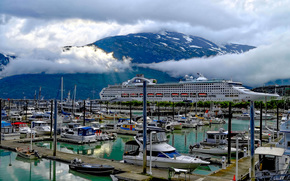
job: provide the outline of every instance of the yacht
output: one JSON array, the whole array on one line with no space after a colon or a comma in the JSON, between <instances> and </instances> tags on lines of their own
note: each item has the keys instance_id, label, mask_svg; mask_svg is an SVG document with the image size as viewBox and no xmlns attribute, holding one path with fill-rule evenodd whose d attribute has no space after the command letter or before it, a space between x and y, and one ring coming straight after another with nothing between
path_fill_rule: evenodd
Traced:
<instances>
[{"instance_id":1,"label":"yacht","mask_svg":"<svg viewBox=\"0 0 290 181\"><path fill-rule=\"evenodd\" d=\"M166 139L165 130L158 128L154 127L148 127L147 132L147 166L151 165L149 161L150 159L150 153L152 150L151 161L153 167L161 168L165 168L172 167L182 169L188 169L192 170L196 169L199 165L204 164L209 164L209 162L201 160L199 158L181 155L174 147L168 144ZM143 132L139 132L134 138L133 140L126 142L125 147L125 151L123 155L123 159L124 163L128 163L138 165L143 165ZM152 140L152 146L150 149L150 140ZM149 136L152 135L152 138Z\"/></svg>"},{"instance_id":2,"label":"yacht","mask_svg":"<svg viewBox=\"0 0 290 181\"><path fill-rule=\"evenodd\" d=\"M77 127L76 130L69 130L64 133L61 134L61 137L64 138L75 140L78 141L82 141L80 142L85 143L96 142L96 137L94 129L91 127Z\"/></svg>"},{"instance_id":3,"label":"yacht","mask_svg":"<svg viewBox=\"0 0 290 181\"><path fill-rule=\"evenodd\" d=\"M272 99L276 99L280 96L278 94L274 94L262 93L254 92L244 87L241 82L234 82L230 80L213 79L209 80L201 74L198 74L199 78L193 78L193 76L185 76L185 78L177 83L169 83L157 84L157 79L151 79L145 78L143 74L139 74L133 78L118 85L110 85L107 87L102 89L100 93L100 98L103 100L134 100L143 101L143 82L147 82L147 101L170 101L174 102L187 101L233 101L264 100L266 96Z\"/></svg>"},{"instance_id":4,"label":"yacht","mask_svg":"<svg viewBox=\"0 0 290 181\"><path fill-rule=\"evenodd\" d=\"M32 121L32 130L37 131L35 132L39 135L50 135L51 133L51 128L47 122L43 121ZM53 129L52 130L53 132Z\"/></svg>"},{"instance_id":5,"label":"yacht","mask_svg":"<svg viewBox=\"0 0 290 181\"><path fill-rule=\"evenodd\" d=\"M35 134L36 132L35 130L31 130L30 126L29 128L28 125L26 123L22 122L16 122L12 123L12 124L16 131L17 131L21 134L29 134L27 135L31 134Z\"/></svg>"}]
</instances>

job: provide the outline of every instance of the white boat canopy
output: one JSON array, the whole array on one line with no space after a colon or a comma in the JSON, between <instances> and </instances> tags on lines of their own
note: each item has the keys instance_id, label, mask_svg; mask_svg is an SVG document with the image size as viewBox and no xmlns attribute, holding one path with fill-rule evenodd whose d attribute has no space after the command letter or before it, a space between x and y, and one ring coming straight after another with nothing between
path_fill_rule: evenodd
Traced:
<instances>
[{"instance_id":1,"label":"white boat canopy","mask_svg":"<svg viewBox=\"0 0 290 181\"><path fill-rule=\"evenodd\" d=\"M285 149L281 148L273 147L259 147L255 150L255 154L258 155L269 155L282 157L284 153Z\"/></svg>"}]
</instances>

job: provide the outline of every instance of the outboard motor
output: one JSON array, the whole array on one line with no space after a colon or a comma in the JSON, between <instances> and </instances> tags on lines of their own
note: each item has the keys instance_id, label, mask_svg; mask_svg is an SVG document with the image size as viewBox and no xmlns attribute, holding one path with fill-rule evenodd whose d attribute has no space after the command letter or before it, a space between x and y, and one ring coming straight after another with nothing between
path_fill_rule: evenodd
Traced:
<instances>
[{"instance_id":1,"label":"outboard motor","mask_svg":"<svg viewBox=\"0 0 290 181\"><path fill-rule=\"evenodd\" d=\"M39 158L40 160L41 156L37 153L39 152L35 150L34 152L35 156Z\"/></svg>"}]
</instances>

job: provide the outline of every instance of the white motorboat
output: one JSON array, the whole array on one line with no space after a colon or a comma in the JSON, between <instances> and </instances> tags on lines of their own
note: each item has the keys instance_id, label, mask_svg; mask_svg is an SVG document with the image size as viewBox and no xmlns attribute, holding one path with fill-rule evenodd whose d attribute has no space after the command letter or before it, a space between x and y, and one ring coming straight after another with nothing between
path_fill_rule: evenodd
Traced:
<instances>
[{"instance_id":1,"label":"white motorboat","mask_svg":"<svg viewBox=\"0 0 290 181\"><path fill-rule=\"evenodd\" d=\"M147 166L151 165L150 164L150 150L152 151L151 162L153 167L164 168L172 167L176 168L185 169L189 169L193 170L197 168L201 164L209 164L209 162L201 160L201 159L194 157L182 155L172 146L168 144L166 138L165 131L159 128L148 128L147 131L147 160ZM136 140L128 141L125 145L125 151L123 157L124 162L127 163L139 165L143 165L143 133L135 135L134 139ZM150 147L150 141L148 140L152 140L152 147ZM152 135L152 138L149 136Z\"/></svg>"},{"instance_id":2,"label":"white motorboat","mask_svg":"<svg viewBox=\"0 0 290 181\"><path fill-rule=\"evenodd\" d=\"M212 154L210 155L227 155L228 153L228 147L226 146L218 146L214 147L208 146L202 146L199 144L198 144L188 147L190 148L190 152L193 153ZM237 148L231 148L231 154L235 154L237 150L235 149Z\"/></svg>"},{"instance_id":3,"label":"white motorboat","mask_svg":"<svg viewBox=\"0 0 290 181\"><path fill-rule=\"evenodd\" d=\"M190 120L192 119L187 119L186 117L182 117L178 120L178 124L179 123L183 126L180 128L193 128L197 126L198 125L194 122Z\"/></svg>"},{"instance_id":4,"label":"white motorboat","mask_svg":"<svg viewBox=\"0 0 290 181\"><path fill-rule=\"evenodd\" d=\"M32 130L36 131L38 135L47 135L51 134L51 128L49 124L47 122L43 121L33 121L32 124ZM53 133L53 128L52 131Z\"/></svg>"},{"instance_id":5,"label":"white motorboat","mask_svg":"<svg viewBox=\"0 0 290 181\"><path fill-rule=\"evenodd\" d=\"M12 123L12 124L16 131L17 131L21 134L35 134L36 132L35 130L31 130L30 126L29 128L28 125L26 123L22 122L16 122Z\"/></svg>"},{"instance_id":6,"label":"white motorboat","mask_svg":"<svg viewBox=\"0 0 290 181\"><path fill-rule=\"evenodd\" d=\"M70 139L78 141L81 141L83 143L87 143L94 142L96 141L96 137L95 132L92 127L77 127L76 130L71 130L71 129L67 131L66 132L61 134L61 137L64 138Z\"/></svg>"},{"instance_id":7,"label":"white motorboat","mask_svg":"<svg viewBox=\"0 0 290 181\"><path fill-rule=\"evenodd\" d=\"M109 135L108 135L104 132L103 131L101 128L101 124L98 122L91 122L91 126L93 129L95 133L97 141L98 140L101 140L102 141L111 139L109 137Z\"/></svg>"}]
</instances>

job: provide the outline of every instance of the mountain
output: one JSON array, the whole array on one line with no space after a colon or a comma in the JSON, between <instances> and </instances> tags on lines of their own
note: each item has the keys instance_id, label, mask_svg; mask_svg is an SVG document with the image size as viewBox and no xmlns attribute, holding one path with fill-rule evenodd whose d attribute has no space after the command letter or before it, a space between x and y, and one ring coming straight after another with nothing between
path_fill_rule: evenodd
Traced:
<instances>
[{"instance_id":1,"label":"mountain","mask_svg":"<svg viewBox=\"0 0 290 181\"><path fill-rule=\"evenodd\" d=\"M234 44L228 44L220 46L215 43L200 37L189 35L182 34L182 33L166 31L162 33L143 33L131 34L122 36L118 36L108 37L97 41L86 46L96 46L102 49L106 52L113 52L114 57L121 60L123 56L127 57L131 57L133 63L145 63L160 62L170 60L176 60L187 59L195 57L207 57L211 56L227 54L232 53L242 53L254 48L254 46ZM69 50L71 47L65 47L64 50Z\"/></svg>"},{"instance_id":2,"label":"mountain","mask_svg":"<svg viewBox=\"0 0 290 181\"><path fill-rule=\"evenodd\" d=\"M9 60L16 58L15 56L7 55L0 53L0 71L2 71L4 67L5 66L11 61Z\"/></svg>"},{"instance_id":3,"label":"mountain","mask_svg":"<svg viewBox=\"0 0 290 181\"><path fill-rule=\"evenodd\" d=\"M158 83L174 82L178 82L180 79L171 77L166 73L155 70L145 68L137 67L133 67L129 70L124 72L115 72L99 74L87 74L83 73L73 74L32 74L18 75L7 77L0 79L0 98L21 99L33 99L36 93L38 97L39 88L41 87L41 96L45 99L60 99L61 96L60 91L61 87L60 85L61 77L63 77L64 87L64 98L66 98L70 90L71 96L73 93L75 84L77 87L77 92L76 99L88 99L86 98L94 99L99 98L99 94L101 90L109 85L119 84L132 78L138 74L143 74L147 78L152 78L157 79Z\"/></svg>"}]
</instances>

